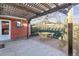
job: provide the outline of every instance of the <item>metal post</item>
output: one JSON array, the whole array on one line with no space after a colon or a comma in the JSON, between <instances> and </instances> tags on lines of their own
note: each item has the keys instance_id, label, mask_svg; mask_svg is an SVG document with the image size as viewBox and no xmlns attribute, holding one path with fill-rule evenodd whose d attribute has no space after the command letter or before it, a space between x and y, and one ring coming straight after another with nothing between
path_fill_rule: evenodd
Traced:
<instances>
[{"instance_id":1,"label":"metal post","mask_svg":"<svg viewBox=\"0 0 79 59\"><path fill-rule=\"evenodd\" d=\"M69 6L68 9L69 9L68 16L68 55L71 56L73 55L73 25L72 16L73 18L72 13L72 6Z\"/></svg>"}]
</instances>

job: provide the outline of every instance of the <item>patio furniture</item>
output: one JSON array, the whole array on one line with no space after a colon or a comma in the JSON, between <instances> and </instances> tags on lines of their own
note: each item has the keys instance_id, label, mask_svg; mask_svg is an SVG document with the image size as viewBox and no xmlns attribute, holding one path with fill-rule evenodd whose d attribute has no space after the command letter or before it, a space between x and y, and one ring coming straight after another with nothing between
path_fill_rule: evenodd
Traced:
<instances>
[{"instance_id":1,"label":"patio furniture","mask_svg":"<svg viewBox=\"0 0 79 59\"><path fill-rule=\"evenodd\" d=\"M1 42L0 43L0 49L5 47L5 44Z\"/></svg>"},{"instance_id":2,"label":"patio furniture","mask_svg":"<svg viewBox=\"0 0 79 59\"><path fill-rule=\"evenodd\" d=\"M50 32L39 32L38 35L39 33L40 40L47 40L51 39L52 36Z\"/></svg>"}]
</instances>

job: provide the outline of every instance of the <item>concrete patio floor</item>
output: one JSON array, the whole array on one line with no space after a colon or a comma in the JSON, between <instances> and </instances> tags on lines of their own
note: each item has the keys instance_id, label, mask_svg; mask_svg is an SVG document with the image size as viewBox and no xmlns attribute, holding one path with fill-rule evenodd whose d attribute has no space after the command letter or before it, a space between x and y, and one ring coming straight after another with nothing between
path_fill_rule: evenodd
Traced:
<instances>
[{"instance_id":1,"label":"concrete patio floor","mask_svg":"<svg viewBox=\"0 0 79 59\"><path fill-rule=\"evenodd\" d=\"M48 45L42 43L38 41L34 40L34 38L30 38L28 39L24 38L19 40L13 41L8 41L4 42L6 46L4 47L6 48L0 49L0 56L64 56L67 54L65 54L61 51L55 48Z\"/></svg>"}]
</instances>

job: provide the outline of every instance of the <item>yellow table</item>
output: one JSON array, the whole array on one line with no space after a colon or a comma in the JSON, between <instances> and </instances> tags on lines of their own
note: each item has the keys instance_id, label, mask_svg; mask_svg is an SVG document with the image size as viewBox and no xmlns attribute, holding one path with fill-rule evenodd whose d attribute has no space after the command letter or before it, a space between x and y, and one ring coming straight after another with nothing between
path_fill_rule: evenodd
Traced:
<instances>
[{"instance_id":1,"label":"yellow table","mask_svg":"<svg viewBox=\"0 0 79 59\"><path fill-rule=\"evenodd\" d=\"M38 33L41 39L47 39L51 37L51 33L49 32L40 32Z\"/></svg>"}]
</instances>

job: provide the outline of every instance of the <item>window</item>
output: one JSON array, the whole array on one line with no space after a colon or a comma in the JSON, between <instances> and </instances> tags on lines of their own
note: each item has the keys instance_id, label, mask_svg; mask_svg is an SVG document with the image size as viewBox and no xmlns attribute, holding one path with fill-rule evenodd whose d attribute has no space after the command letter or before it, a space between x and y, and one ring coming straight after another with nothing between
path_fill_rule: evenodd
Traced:
<instances>
[{"instance_id":1,"label":"window","mask_svg":"<svg viewBox=\"0 0 79 59\"><path fill-rule=\"evenodd\" d=\"M16 26L17 28L21 28L21 21L16 21Z\"/></svg>"},{"instance_id":2,"label":"window","mask_svg":"<svg viewBox=\"0 0 79 59\"><path fill-rule=\"evenodd\" d=\"M8 35L9 33L9 22L7 21L2 21L2 35Z\"/></svg>"}]
</instances>

